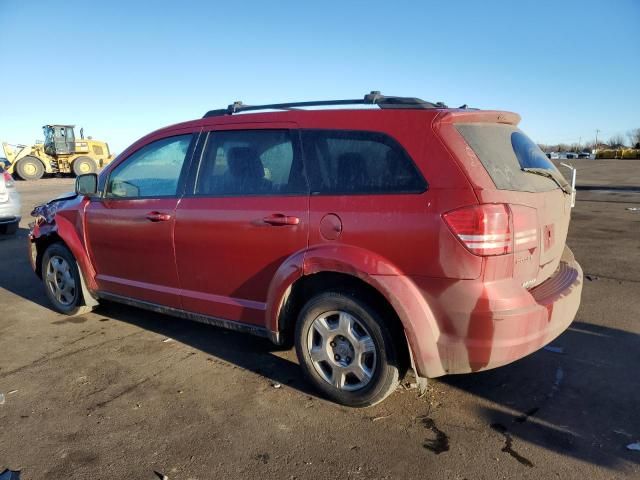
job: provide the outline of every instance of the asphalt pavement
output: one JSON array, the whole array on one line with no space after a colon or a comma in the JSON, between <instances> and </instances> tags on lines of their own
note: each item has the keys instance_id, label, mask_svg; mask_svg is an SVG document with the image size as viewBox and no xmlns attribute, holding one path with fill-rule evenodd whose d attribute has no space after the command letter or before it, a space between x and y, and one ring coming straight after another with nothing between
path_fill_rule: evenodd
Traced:
<instances>
[{"instance_id":1,"label":"asphalt pavement","mask_svg":"<svg viewBox=\"0 0 640 480\"><path fill-rule=\"evenodd\" d=\"M567 241L586 272L582 303L573 326L552 343L553 349L540 351L508 366L485 372L434 379L424 397L409 386L410 379L382 404L368 409L348 409L321 399L303 379L293 351L281 351L266 340L124 306L107 303L88 315L67 318L49 309L42 285L29 268L26 245L31 206L73 188L73 179L50 178L35 182L16 182L22 194L24 218L17 236L0 238L0 394L0 469L21 470L21 479L153 479L165 474L169 479L256 478L263 479L385 479L640 478L640 452L625 448L640 439L640 210L640 193L580 191ZM616 176L640 179L640 160L614 166ZM604 167L595 180L611 186Z\"/></svg>"}]
</instances>

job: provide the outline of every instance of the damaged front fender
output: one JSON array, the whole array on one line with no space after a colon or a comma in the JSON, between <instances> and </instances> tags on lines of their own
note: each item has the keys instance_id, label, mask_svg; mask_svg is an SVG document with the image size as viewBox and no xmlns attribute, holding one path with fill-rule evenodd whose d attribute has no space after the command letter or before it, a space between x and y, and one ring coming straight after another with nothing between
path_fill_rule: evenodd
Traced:
<instances>
[{"instance_id":1,"label":"damaged front fender","mask_svg":"<svg viewBox=\"0 0 640 480\"><path fill-rule=\"evenodd\" d=\"M35 218L35 222L30 225L31 229L28 238L30 263L36 275L41 276L41 263L44 252L49 245L58 241L64 244L71 252L76 260L80 274L84 299L87 306L97 306L94 293L98 289L95 280L95 271L90 261L85 243L84 226L84 211L89 200L85 197L72 193L60 196L46 203L35 207L31 213Z\"/></svg>"}]
</instances>

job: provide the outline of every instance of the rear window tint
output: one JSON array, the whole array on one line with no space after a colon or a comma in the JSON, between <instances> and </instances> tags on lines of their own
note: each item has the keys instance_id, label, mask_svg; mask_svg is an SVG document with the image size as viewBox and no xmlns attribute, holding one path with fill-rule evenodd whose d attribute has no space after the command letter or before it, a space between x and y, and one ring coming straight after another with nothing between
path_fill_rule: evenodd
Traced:
<instances>
[{"instance_id":1,"label":"rear window tint","mask_svg":"<svg viewBox=\"0 0 640 480\"><path fill-rule=\"evenodd\" d=\"M336 130L302 130L302 136L305 153L305 164L312 194L364 194L387 193L420 193L426 190L427 184L406 152L392 137L376 132Z\"/></svg>"},{"instance_id":2,"label":"rear window tint","mask_svg":"<svg viewBox=\"0 0 640 480\"><path fill-rule=\"evenodd\" d=\"M499 124L456 124L457 129L482 163L498 189L518 191L529 191L533 192L554 190L559 187L553 180L537 175L530 174L521 169L526 168L541 168L553 171L557 175L562 176L554 165L533 141L517 128L511 125Z\"/></svg>"}]
</instances>

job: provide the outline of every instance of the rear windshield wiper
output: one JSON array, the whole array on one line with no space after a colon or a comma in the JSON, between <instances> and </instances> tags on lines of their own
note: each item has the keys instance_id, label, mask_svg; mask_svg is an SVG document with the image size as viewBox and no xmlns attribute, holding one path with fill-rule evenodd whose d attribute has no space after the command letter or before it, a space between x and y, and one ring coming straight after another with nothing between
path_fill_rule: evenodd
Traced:
<instances>
[{"instance_id":1,"label":"rear windshield wiper","mask_svg":"<svg viewBox=\"0 0 640 480\"><path fill-rule=\"evenodd\" d=\"M521 169L522 171L546 177L552 179L560 188L563 192L567 194L571 194L570 188L568 183L562 182L554 175L552 171L547 169L541 168L528 168L526 167Z\"/></svg>"}]
</instances>

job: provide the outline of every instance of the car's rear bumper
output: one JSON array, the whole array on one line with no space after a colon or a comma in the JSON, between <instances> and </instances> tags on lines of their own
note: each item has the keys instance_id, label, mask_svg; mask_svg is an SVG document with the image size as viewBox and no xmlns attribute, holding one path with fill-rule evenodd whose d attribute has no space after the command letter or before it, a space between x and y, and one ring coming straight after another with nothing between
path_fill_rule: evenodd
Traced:
<instances>
[{"instance_id":1,"label":"car's rear bumper","mask_svg":"<svg viewBox=\"0 0 640 480\"><path fill-rule=\"evenodd\" d=\"M9 201L0 203L0 233L11 232L11 233L16 230L21 219L20 212L20 202L16 200L18 194L10 193Z\"/></svg>"},{"instance_id":2,"label":"car's rear bumper","mask_svg":"<svg viewBox=\"0 0 640 480\"><path fill-rule=\"evenodd\" d=\"M395 296L402 299L405 330L412 350L413 360L420 375L432 377L447 374L463 373L490 369L513 362L545 346L568 328L575 316L580 302L583 280L583 274L570 249L566 247L558 268L551 277L531 290L527 290L512 280L485 282L478 280L462 280L458 281L431 279L411 279L422 295L425 302L416 303L402 292Z\"/></svg>"},{"instance_id":3,"label":"car's rear bumper","mask_svg":"<svg viewBox=\"0 0 640 480\"><path fill-rule=\"evenodd\" d=\"M471 317L461 335L457 332L441 335L438 341L438 349L445 373L463 373L494 368L510 363L538 350L549 343L567 329L574 319L580 303L583 280L583 272L570 250L566 248L559 266L554 275L538 286L524 294L530 298L510 299L510 303L515 303L514 307L509 309L491 309L492 303L501 303L500 289L479 300L478 308L472 312Z\"/></svg>"},{"instance_id":4,"label":"car's rear bumper","mask_svg":"<svg viewBox=\"0 0 640 480\"><path fill-rule=\"evenodd\" d=\"M19 223L21 215L21 208L20 197L17 191L13 189L9 189L9 193L7 201L0 202L0 224L13 224L16 220L16 218Z\"/></svg>"},{"instance_id":5,"label":"car's rear bumper","mask_svg":"<svg viewBox=\"0 0 640 480\"><path fill-rule=\"evenodd\" d=\"M20 216L10 216L6 217L0 215L0 225L9 225L16 224L20 222L21 218Z\"/></svg>"}]
</instances>

